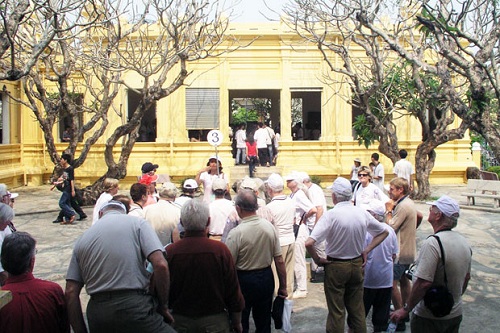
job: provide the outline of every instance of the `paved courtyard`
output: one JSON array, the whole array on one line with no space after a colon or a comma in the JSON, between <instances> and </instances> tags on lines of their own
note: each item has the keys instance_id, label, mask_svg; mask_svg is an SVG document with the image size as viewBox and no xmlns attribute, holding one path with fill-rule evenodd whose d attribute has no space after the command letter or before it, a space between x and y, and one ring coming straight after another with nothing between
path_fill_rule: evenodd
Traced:
<instances>
[{"instance_id":1,"label":"paved courtyard","mask_svg":"<svg viewBox=\"0 0 500 333\"><path fill-rule=\"evenodd\" d=\"M462 209L457 230L467 237L473 248L472 278L464 298L464 318L461 331L466 333L485 332L498 332L500 325L500 317L497 312L500 307L500 250L499 246L500 236L500 208L494 211L492 201L478 199L476 209ZM58 283L64 288L66 271L74 242L91 225L91 218L73 225L64 226L51 223L57 216L59 192L51 192L48 186L16 188L10 191L20 193L15 205L16 216L14 221L18 230L31 233L37 240L37 254L34 275L40 278L51 280ZM324 333L327 313L322 284L309 284L309 294L307 298L295 300L292 318L293 332ZM434 186L431 191L434 198L446 193L458 200L462 208L466 201L459 193L466 191L464 186ZM427 221L428 206L423 203L417 203L417 207L424 215L424 221L417 233L417 249L424 239L433 232ZM85 310L88 297L83 290L81 299ZM87 216L92 217L92 207L84 207ZM411 332L409 328L405 332ZM329 194L325 191L328 199Z\"/></svg>"}]
</instances>

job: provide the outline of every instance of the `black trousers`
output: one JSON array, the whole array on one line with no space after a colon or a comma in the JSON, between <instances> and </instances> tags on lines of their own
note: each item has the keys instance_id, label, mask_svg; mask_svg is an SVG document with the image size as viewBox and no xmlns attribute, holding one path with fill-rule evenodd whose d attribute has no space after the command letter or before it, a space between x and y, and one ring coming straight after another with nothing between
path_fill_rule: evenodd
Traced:
<instances>
[{"instance_id":1,"label":"black trousers","mask_svg":"<svg viewBox=\"0 0 500 333\"><path fill-rule=\"evenodd\" d=\"M269 154L267 146L266 148L258 148L258 154L261 166L265 166L267 162L271 162L269 160Z\"/></svg>"},{"instance_id":2,"label":"black trousers","mask_svg":"<svg viewBox=\"0 0 500 333\"><path fill-rule=\"evenodd\" d=\"M250 311L252 313L256 329L256 333L271 333L271 313L274 288L274 279L272 271L270 267L264 269L248 271L237 271L238 278L240 283L241 290L245 300L245 307L242 313L242 322L243 332L246 333L249 331L249 321Z\"/></svg>"},{"instance_id":3,"label":"black trousers","mask_svg":"<svg viewBox=\"0 0 500 333\"><path fill-rule=\"evenodd\" d=\"M392 287L387 288L382 288L378 289L364 288L363 298L365 309L366 316L369 312L371 307L373 307L372 320L374 331L386 331L388 326L390 310Z\"/></svg>"}]
</instances>

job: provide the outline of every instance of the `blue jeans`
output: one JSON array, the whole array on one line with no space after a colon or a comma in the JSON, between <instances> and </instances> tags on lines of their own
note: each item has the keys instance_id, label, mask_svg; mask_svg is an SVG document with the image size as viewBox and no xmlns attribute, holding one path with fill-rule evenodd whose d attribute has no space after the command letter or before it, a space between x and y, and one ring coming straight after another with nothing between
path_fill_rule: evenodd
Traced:
<instances>
[{"instance_id":1,"label":"blue jeans","mask_svg":"<svg viewBox=\"0 0 500 333\"><path fill-rule=\"evenodd\" d=\"M248 161L249 169L249 175L252 179L253 177L253 170L254 170L256 165L258 162L258 160L256 156L249 156L249 163Z\"/></svg>"},{"instance_id":2,"label":"blue jeans","mask_svg":"<svg viewBox=\"0 0 500 333\"><path fill-rule=\"evenodd\" d=\"M246 162L246 148L237 148L236 157L236 164L245 164Z\"/></svg>"},{"instance_id":3,"label":"blue jeans","mask_svg":"<svg viewBox=\"0 0 500 333\"><path fill-rule=\"evenodd\" d=\"M71 202L72 196L71 198L71 193L67 192L68 191L63 191L59 201L59 206L61 209L64 217L68 219L69 219L76 214L74 210L72 209Z\"/></svg>"},{"instance_id":4,"label":"blue jeans","mask_svg":"<svg viewBox=\"0 0 500 333\"><path fill-rule=\"evenodd\" d=\"M273 145L271 144L272 145L267 145L268 153L269 157L269 161L270 165L273 165L273 160L274 156L273 151Z\"/></svg>"},{"instance_id":5,"label":"blue jeans","mask_svg":"<svg viewBox=\"0 0 500 333\"><path fill-rule=\"evenodd\" d=\"M245 307L242 313L242 322L243 332L246 333L249 331L249 322L250 312L252 312L256 330L256 333L271 333L271 313L274 288L274 279L272 271L270 267L264 269L249 271L237 271L238 278L240 283L241 290L245 300Z\"/></svg>"}]
</instances>

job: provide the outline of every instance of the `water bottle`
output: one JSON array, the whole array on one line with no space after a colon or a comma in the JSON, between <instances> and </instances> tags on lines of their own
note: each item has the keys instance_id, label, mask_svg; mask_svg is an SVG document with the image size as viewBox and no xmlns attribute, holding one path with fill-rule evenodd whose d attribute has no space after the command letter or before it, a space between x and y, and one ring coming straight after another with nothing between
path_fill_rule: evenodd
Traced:
<instances>
[{"instance_id":1,"label":"water bottle","mask_svg":"<svg viewBox=\"0 0 500 333\"><path fill-rule=\"evenodd\" d=\"M396 331L397 325L398 324L392 321L389 324L386 332L389 333L395 333Z\"/></svg>"}]
</instances>

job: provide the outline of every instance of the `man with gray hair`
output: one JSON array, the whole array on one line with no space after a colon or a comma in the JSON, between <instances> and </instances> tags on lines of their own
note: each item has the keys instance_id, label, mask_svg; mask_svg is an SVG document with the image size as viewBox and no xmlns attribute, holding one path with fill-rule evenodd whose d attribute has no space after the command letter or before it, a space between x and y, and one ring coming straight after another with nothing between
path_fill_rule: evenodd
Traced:
<instances>
[{"instance_id":1,"label":"man with gray hair","mask_svg":"<svg viewBox=\"0 0 500 333\"><path fill-rule=\"evenodd\" d=\"M242 314L242 320L243 332L248 332L250 311L252 313L257 332L270 332L271 326L271 311L274 288L274 280L271 265L273 259L276 266L279 282L278 295L284 298L288 296L286 285L286 272L278 237L275 229L271 223L258 217L256 213L258 208L257 197L252 190L239 190L235 200L236 209L242 221L238 226L230 231L226 243L231 253L236 266L238 278L245 301L245 307Z\"/></svg>"},{"instance_id":2,"label":"man with gray hair","mask_svg":"<svg viewBox=\"0 0 500 333\"><path fill-rule=\"evenodd\" d=\"M12 301L0 310L0 332L33 332L48 333L69 332L70 328L68 320L66 304L62 288L56 283L35 278L32 273L35 262L36 242L27 232L16 232L6 237L2 245L2 251L1 262L6 271L10 274L1 290L9 290L13 296Z\"/></svg>"},{"instance_id":3,"label":"man with gray hair","mask_svg":"<svg viewBox=\"0 0 500 333\"><path fill-rule=\"evenodd\" d=\"M168 299L170 280L168 265L164 256L164 249L155 232L146 220L126 214L126 208L121 202L112 200L100 209L100 220L86 231L75 243L66 278L66 289L65 293L68 309L70 324L75 332L87 332L79 296L84 284L90 297L86 312L90 332L173 332L172 328L168 325L173 319L168 309ZM154 271L155 296L148 293L150 275L146 269L146 259L152 264Z\"/></svg>"},{"instance_id":4,"label":"man with gray hair","mask_svg":"<svg viewBox=\"0 0 500 333\"><path fill-rule=\"evenodd\" d=\"M175 201L178 191L175 185L170 182L164 182L158 192L159 196L159 202L146 206L144 209L145 218L151 225L156 232L162 244L166 245L172 242L172 235L173 231L179 222L180 220L180 212L181 206L174 202Z\"/></svg>"},{"instance_id":5,"label":"man with gray hair","mask_svg":"<svg viewBox=\"0 0 500 333\"><path fill-rule=\"evenodd\" d=\"M278 234L280 244L282 252L282 256L285 264L287 284L287 291L290 299L293 293L294 271L294 267L295 259L294 255L295 241L293 226L295 219L295 207L291 198L283 193L284 187L284 183L283 179L279 174L273 173L268 178L266 182L268 195L271 197L271 202L266 206L272 216L272 222ZM275 273L275 291L277 288L277 276Z\"/></svg>"},{"instance_id":6,"label":"man with gray hair","mask_svg":"<svg viewBox=\"0 0 500 333\"><path fill-rule=\"evenodd\" d=\"M310 177L307 173L303 172L302 175L302 180L308 191L308 196L313 205L316 207L317 212L313 215L308 218L306 222L310 235L316 224L327 209L326 201L325 196L323 190L319 185L312 182ZM323 282L324 276L324 272L323 267L319 267L313 262L311 262L311 277L310 281L318 283ZM320 256L324 256L325 243L324 242L316 244L316 248Z\"/></svg>"},{"instance_id":7,"label":"man with gray hair","mask_svg":"<svg viewBox=\"0 0 500 333\"><path fill-rule=\"evenodd\" d=\"M363 209L352 205L351 201L352 187L348 179L338 177L329 188L332 192L332 200L335 207L323 215L316 225L306 243L306 248L315 262L320 266L325 266L325 276L324 287L328 310L326 333L343 333L345 322L345 310L347 310L348 316L347 320L351 329L355 332L366 332L366 326L363 302L363 264L366 260L367 254L387 237L388 232L376 219ZM326 258L319 256L315 247L315 243L324 241L326 239ZM365 247L365 236L367 232L373 236L373 240Z\"/></svg>"},{"instance_id":8,"label":"man with gray hair","mask_svg":"<svg viewBox=\"0 0 500 333\"><path fill-rule=\"evenodd\" d=\"M5 237L11 234L14 230L12 225L12 221L14 217L14 212L12 208L8 205L4 203L0 203L0 248ZM4 271L4 270L0 262L0 286L2 286L7 278L8 277L8 273ZM1 255L1 249L0 252Z\"/></svg>"},{"instance_id":9,"label":"man with gray hair","mask_svg":"<svg viewBox=\"0 0 500 333\"><path fill-rule=\"evenodd\" d=\"M472 254L472 250L466 239L460 233L451 230L457 226L460 209L458 203L453 199L445 195L436 201L428 203L430 207L428 220L435 234L425 240L420 250L417 260L418 264L413 276L413 285L407 304L401 309L395 311L391 316L391 320L399 322L408 317L409 313L413 312L411 319L411 333L458 332L462 318L462 296L466 290L470 278ZM442 313L438 316L427 308L424 296L431 289L438 286L446 286L453 297L453 306L448 314Z\"/></svg>"},{"instance_id":10,"label":"man with gray hair","mask_svg":"<svg viewBox=\"0 0 500 333\"><path fill-rule=\"evenodd\" d=\"M168 246L167 258L171 272L171 289L169 303L175 320L174 328L181 332L205 332L208 328L212 331L223 332L242 332L241 313L244 307L244 300L240 290L234 262L230 252L224 243L206 238L211 219L208 205L200 200L192 200L185 203L181 211L181 222L185 230L184 238Z\"/></svg>"}]
</instances>

